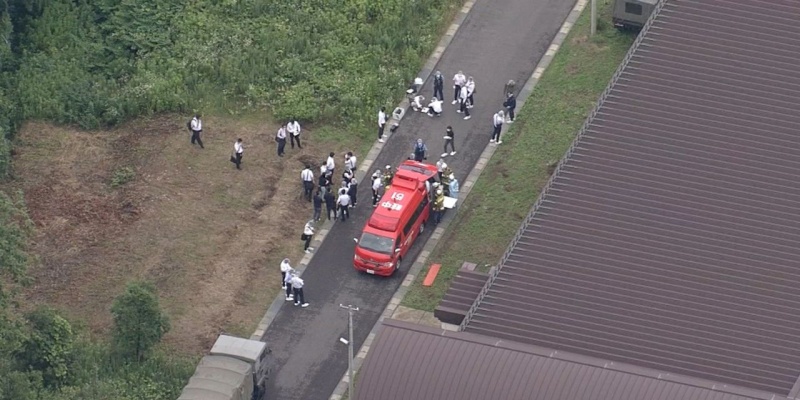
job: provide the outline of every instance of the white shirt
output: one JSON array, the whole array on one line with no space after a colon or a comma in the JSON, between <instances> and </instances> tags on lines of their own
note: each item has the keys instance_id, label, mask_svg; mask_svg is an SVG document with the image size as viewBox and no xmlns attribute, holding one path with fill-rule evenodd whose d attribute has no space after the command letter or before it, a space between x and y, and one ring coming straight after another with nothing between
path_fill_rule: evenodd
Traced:
<instances>
[{"instance_id":1,"label":"white shirt","mask_svg":"<svg viewBox=\"0 0 800 400\"><path fill-rule=\"evenodd\" d=\"M338 204L343 207L349 206L350 204L351 199L349 195L345 193L346 194L341 194L338 199Z\"/></svg>"},{"instance_id":2,"label":"white shirt","mask_svg":"<svg viewBox=\"0 0 800 400\"><path fill-rule=\"evenodd\" d=\"M352 156L345 160L345 167L351 169L349 170L355 171L357 162L357 158L354 156Z\"/></svg>"},{"instance_id":3,"label":"white shirt","mask_svg":"<svg viewBox=\"0 0 800 400\"><path fill-rule=\"evenodd\" d=\"M474 92L475 88L475 82L473 81L469 81L466 83L466 87L470 95Z\"/></svg>"},{"instance_id":4,"label":"white shirt","mask_svg":"<svg viewBox=\"0 0 800 400\"><path fill-rule=\"evenodd\" d=\"M243 152L243 144L237 141L234 145L234 149L237 154L242 154Z\"/></svg>"},{"instance_id":5,"label":"white shirt","mask_svg":"<svg viewBox=\"0 0 800 400\"><path fill-rule=\"evenodd\" d=\"M304 181L313 182L314 178L313 173L310 169L306 168L301 173L301 179Z\"/></svg>"},{"instance_id":6,"label":"white shirt","mask_svg":"<svg viewBox=\"0 0 800 400\"><path fill-rule=\"evenodd\" d=\"M385 125L386 123L386 115L383 111L379 111L378 116L378 123L379 127Z\"/></svg>"},{"instance_id":7,"label":"white shirt","mask_svg":"<svg viewBox=\"0 0 800 400\"><path fill-rule=\"evenodd\" d=\"M294 135L294 136L298 136L301 132L301 128L298 122L297 121L293 121L288 124L287 127L288 132Z\"/></svg>"},{"instance_id":8,"label":"white shirt","mask_svg":"<svg viewBox=\"0 0 800 400\"><path fill-rule=\"evenodd\" d=\"M304 234L309 235L313 235L314 233L314 228L312 224L311 223L307 223L304 227Z\"/></svg>"},{"instance_id":9,"label":"white shirt","mask_svg":"<svg viewBox=\"0 0 800 400\"><path fill-rule=\"evenodd\" d=\"M444 161L440 159L436 164L438 173L439 172L442 172L444 163Z\"/></svg>"},{"instance_id":10,"label":"white shirt","mask_svg":"<svg viewBox=\"0 0 800 400\"><path fill-rule=\"evenodd\" d=\"M416 96L413 102L415 107L418 108L423 108L423 106L421 102L423 101L423 97L421 96Z\"/></svg>"},{"instance_id":11,"label":"white shirt","mask_svg":"<svg viewBox=\"0 0 800 400\"><path fill-rule=\"evenodd\" d=\"M462 101L466 101L469 96L469 94L468 89L464 86L462 86L459 97Z\"/></svg>"},{"instance_id":12,"label":"white shirt","mask_svg":"<svg viewBox=\"0 0 800 400\"><path fill-rule=\"evenodd\" d=\"M302 289L304 285L304 281L300 278L297 276L293 276L291 280L291 284L293 288Z\"/></svg>"},{"instance_id":13,"label":"white shirt","mask_svg":"<svg viewBox=\"0 0 800 400\"><path fill-rule=\"evenodd\" d=\"M441 113L442 111L442 103L444 103L440 100L436 100L438 101L432 101L429 106L430 107L434 110L433 111L437 113Z\"/></svg>"},{"instance_id":14,"label":"white shirt","mask_svg":"<svg viewBox=\"0 0 800 400\"><path fill-rule=\"evenodd\" d=\"M329 156L326 162L326 167L327 171L333 171L335 168L335 161L333 157Z\"/></svg>"},{"instance_id":15,"label":"white shirt","mask_svg":"<svg viewBox=\"0 0 800 400\"><path fill-rule=\"evenodd\" d=\"M501 126L503 123L504 119L499 113L495 113L493 119L493 125L496 127Z\"/></svg>"},{"instance_id":16,"label":"white shirt","mask_svg":"<svg viewBox=\"0 0 800 400\"><path fill-rule=\"evenodd\" d=\"M380 177L377 177L373 179L372 189L376 191L379 190L382 185L382 182Z\"/></svg>"},{"instance_id":17,"label":"white shirt","mask_svg":"<svg viewBox=\"0 0 800 400\"><path fill-rule=\"evenodd\" d=\"M277 134L277 138L280 139L285 139L287 134L286 129L283 127L281 127L278 132Z\"/></svg>"},{"instance_id":18,"label":"white shirt","mask_svg":"<svg viewBox=\"0 0 800 400\"><path fill-rule=\"evenodd\" d=\"M286 274L284 279L284 283L290 286L293 275L292 274L294 270L292 269L290 269Z\"/></svg>"},{"instance_id":19,"label":"white shirt","mask_svg":"<svg viewBox=\"0 0 800 400\"><path fill-rule=\"evenodd\" d=\"M280 265L281 272L288 272L292 270L292 268L289 263L290 262L283 260Z\"/></svg>"},{"instance_id":20,"label":"white shirt","mask_svg":"<svg viewBox=\"0 0 800 400\"><path fill-rule=\"evenodd\" d=\"M453 79L454 85L459 86L463 86L466 82L466 78L464 74L455 74L455 75Z\"/></svg>"},{"instance_id":21,"label":"white shirt","mask_svg":"<svg viewBox=\"0 0 800 400\"><path fill-rule=\"evenodd\" d=\"M202 121L196 117L192 119L191 124L191 129L194 131L201 131L202 129Z\"/></svg>"}]
</instances>

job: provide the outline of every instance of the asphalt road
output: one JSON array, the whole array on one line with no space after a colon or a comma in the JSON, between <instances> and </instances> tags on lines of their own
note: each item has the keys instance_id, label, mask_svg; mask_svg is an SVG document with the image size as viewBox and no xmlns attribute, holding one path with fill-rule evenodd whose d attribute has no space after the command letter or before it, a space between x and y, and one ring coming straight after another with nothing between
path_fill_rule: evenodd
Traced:
<instances>
[{"instance_id":1,"label":"asphalt road","mask_svg":"<svg viewBox=\"0 0 800 400\"><path fill-rule=\"evenodd\" d=\"M445 76L445 108L442 117L434 118L410 110L374 164L373 169L389 164L396 166L408 157L417 138L425 140L430 151L428 162L435 163L442 151L445 128L451 124L454 130L457 155L445 158L462 183L491 137L493 114L502 108L504 84L510 79L516 80L518 91L531 74L574 4L573 0L478 0L436 66ZM361 346L433 230L428 228L417 241L404 262L402 269L392 277L384 278L360 273L352 267L354 243L372 210L368 185L362 183L359 195L360 203L346 223L337 222L303 274L306 299L311 305L304 309L285 303L267 330L264 339L272 350L270 359L271 375L267 388L267 399L323 400L328 398L347 369L347 347L338 341L340 337L347 337L347 312L339 308L339 304L351 304L360 308L353 319L356 350ZM451 103L453 94L451 78L459 69L476 80L475 104L471 120L464 120ZM433 95L430 78L421 91L428 100ZM513 145L513 141L501 145Z\"/></svg>"}]
</instances>

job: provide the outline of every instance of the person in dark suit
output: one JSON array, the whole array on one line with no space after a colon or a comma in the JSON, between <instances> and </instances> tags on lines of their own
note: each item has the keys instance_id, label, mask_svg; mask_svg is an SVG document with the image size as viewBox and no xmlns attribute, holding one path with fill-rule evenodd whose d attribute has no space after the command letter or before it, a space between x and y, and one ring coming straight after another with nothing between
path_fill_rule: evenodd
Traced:
<instances>
[{"instance_id":1,"label":"person in dark suit","mask_svg":"<svg viewBox=\"0 0 800 400\"><path fill-rule=\"evenodd\" d=\"M434 93L432 97L438 99L444 99L443 91L444 81L444 77L440 71L436 71L433 79Z\"/></svg>"}]
</instances>

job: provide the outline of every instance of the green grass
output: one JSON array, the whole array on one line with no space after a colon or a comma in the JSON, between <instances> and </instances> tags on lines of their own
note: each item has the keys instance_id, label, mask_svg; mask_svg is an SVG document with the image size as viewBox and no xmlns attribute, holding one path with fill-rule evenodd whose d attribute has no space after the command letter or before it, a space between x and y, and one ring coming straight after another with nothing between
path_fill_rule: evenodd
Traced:
<instances>
[{"instance_id":1,"label":"green grass","mask_svg":"<svg viewBox=\"0 0 800 400\"><path fill-rule=\"evenodd\" d=\"M402 302L404 306L430 311L436 307L462 263L466 261L477 263L483 272L498 262L549 178L548 165L557 162L566 151L635 38L633 34L621 33L603 21L610 21L610 1L606 0L597 6L601 9L599 29L594 38L589 38L589 8L585 10L520 112L504 144L500 146L429 259L431 264L439 262L442 266L433 287L422 287L421 282L428 269L421 272Z\"/></svg>"}]
</instances>

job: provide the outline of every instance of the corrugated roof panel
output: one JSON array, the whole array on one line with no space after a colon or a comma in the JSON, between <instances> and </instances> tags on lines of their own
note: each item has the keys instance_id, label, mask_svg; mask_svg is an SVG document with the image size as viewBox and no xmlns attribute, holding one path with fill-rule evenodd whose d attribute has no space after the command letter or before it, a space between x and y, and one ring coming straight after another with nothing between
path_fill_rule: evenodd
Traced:
<instances>
[{"instance_id":1,"label":"corrugated roof panel","mask_svg":"<svg viewBox=\"0 0 800 400\"><path fill-rule=\"evenodd\" d=\"M360 371L355 400L433 399L444 400L484 400L488 398L500 398L508 400L765 400L788 400L784 397L738 387L726 387L711 381L699 380L684 382L674 376L656 371L573 354L557 352L542 348L503 341L464 332L451 332L399 321L385 320ZM391 374L385 375L384 366L391 366Z\"/></svg>"},{"instance_id":2,"label":"corrugated roof panel","mask_svg":"<svg viewBox=\"0 0 800 400\"><path fill-rule=\"evenodd\" d=\"M517 242L511 247L488 291L467 320L467 331L699 378L787 395L800 374L800 217L800 51L800 2L789 1L725 0L668 0L645 32L587 127L559 169ZM646 398L721 398L707 393L701 396L684 387L651 385L624 379L602 387L610 396L623 387Z\"/></svg>"}]
</instances>

